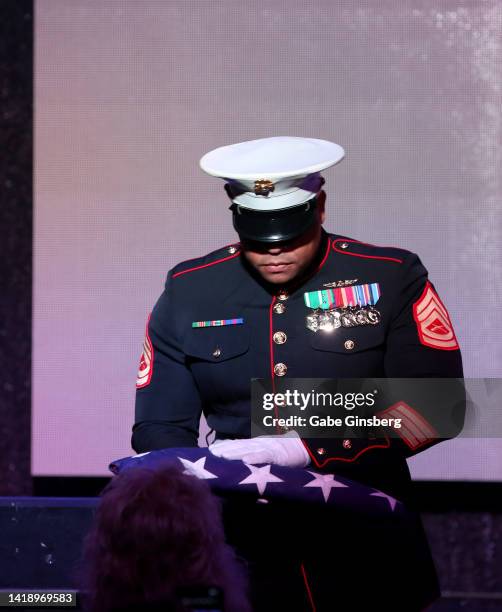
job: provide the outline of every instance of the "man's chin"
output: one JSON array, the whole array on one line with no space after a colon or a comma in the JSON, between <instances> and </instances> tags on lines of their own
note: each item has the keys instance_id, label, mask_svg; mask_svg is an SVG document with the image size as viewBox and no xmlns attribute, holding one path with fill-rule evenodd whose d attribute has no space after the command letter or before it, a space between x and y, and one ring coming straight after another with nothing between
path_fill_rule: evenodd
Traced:
<instances>
[{"instance_id":1,"label":"man's chin","mask_svg":"<svg viewBox=\"0 0 502 612\"><path fill-rule=\"evenodd\" d=\"M262 269L261 274L262 276L268 283L282 285L287 283L294 279L296 275L293 271L276 272L264 271Z\"/></svg>"}]
</instances>

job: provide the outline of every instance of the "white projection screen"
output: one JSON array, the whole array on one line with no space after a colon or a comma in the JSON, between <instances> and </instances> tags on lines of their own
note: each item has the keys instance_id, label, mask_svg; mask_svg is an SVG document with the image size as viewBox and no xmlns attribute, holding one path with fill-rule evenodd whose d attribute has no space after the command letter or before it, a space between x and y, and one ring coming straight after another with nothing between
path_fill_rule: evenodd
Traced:
<instances>
[{"instance_id":1,"label":"white projection screen","mask_svg":"<svg viewBox=\"0 0 502 612\"><path fill-rule=\"evenodd\" d=\"M419 254L450 313L463 353L466 378L500 378L502 370L502 256L501 185L502 152L502 6L499 1L387 0L340 2L328 0L35 0L35 119L32 475L106 476L109 461L131 454L130 437L134 414L135 382L147 316L162 290L168 268L180 261L196 257L236 240L222 182L201 172L197 161L206 152L220 145L274 135L306 136L336 141L346 149L346 160L326 172L327 230L377 244L401 246ZM457 438L410 459L414 479L502 480L502 441L496 438Z\"/></svg>"}]
</instances>

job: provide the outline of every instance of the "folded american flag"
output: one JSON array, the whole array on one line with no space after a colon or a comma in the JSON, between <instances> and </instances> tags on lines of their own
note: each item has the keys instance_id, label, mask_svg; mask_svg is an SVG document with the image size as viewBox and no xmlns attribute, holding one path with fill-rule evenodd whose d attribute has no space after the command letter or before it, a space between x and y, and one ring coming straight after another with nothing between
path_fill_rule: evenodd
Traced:
<instances>
[{"instance_id":1,"label":"folded american flag","mask_svg":"<svg viewBox=\"0 0 502 612\"><path fill-rule=\"evenodd\" d=\"M165 464L172 461L173 465L178 465L185 472L207 481L213 492L219 495L249 495L266 502L274 500L336 506L339 511L356 512L373 517L393 513L403 514L405 508L398 500L378 490L334 474L323 474L307 468L294 468L268 464L250 465L238 460L229 460L215 456L206 448L172 448L148 452L116 460L109 464L110 471L116 474L136 466L153 467L160 463Z\"/></svg>"}]
</instances>

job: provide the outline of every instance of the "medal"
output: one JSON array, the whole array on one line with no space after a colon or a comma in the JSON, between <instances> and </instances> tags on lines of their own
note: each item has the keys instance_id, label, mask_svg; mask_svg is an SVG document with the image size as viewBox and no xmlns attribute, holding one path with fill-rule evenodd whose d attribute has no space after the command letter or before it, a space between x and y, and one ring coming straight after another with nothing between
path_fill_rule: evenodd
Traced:
<instances>
[{"instance_id":1,"label":"medal","mask_svg":"<svg viewBox=\"0 0 502 612\"><path fill-rule=\"evenodd\" d=\"M341 313L341 318L342 326L345 327L354 327L358 325L358 323L356 317L355 312L348 308L344 310L342 315Z\"/></svg>"},{"instance_id":2,"label":"medal","mask_svg":"<svg viewBox=\"0 0 502 612\"><path fill-rule=\"evenodd\" d=\"M335 310L330 311L331 316L333 320L334 328L338 328L342 326L341 318L341 314L339 310L335 308Z\"/></svg>"},{"instance_id":3,"label":"medal","mask_svg":"<svg viewBox=\"0 0 502 612\"><path fill-rule=\"evenodd\" d=\"M331 332L341 327L350 328L358 326L371 325L377 325L381 320L381 313L376 309L372 307L365 307L361 308L347 307L321 311L317 310L306 316L305 320L307 328L314 332L320 331Z\"/></svg>"},{"instance_id":4,"label":"medal","mask_svg":"<svg viewBox=\"0 0 502 612\"><path fill-rule=\"evenodd\" d=\"M319 326L318 315L314 313L315 314L307 315L306 318L306 324L307 328L316 333L319 328Z\"/></svg>"},{"instance_id":5,"label":"medal","mask_svg":"<svg viewBox=\"0 0 502 612\"><path fill-rule=\"evenodd\" d=\"M352 285L357 279L351 281L338 281L323 285L330 288L304 293L304 303L311 311L306 317L306 327L315 332L319 331L330 332L340 327L352 328L358 326L378 324L381 320L381 314L374 306L380 298L381 293L379 283L371 283L360 285Z\"/></svg>"},{"instance_id":6,"label":"medal","mask_svg":"<svg viewBox=\"0 0 502 612\"><path fill-rule=\"evenodd\" d=\"M334 327L329 311L328 312L324 312L319 315L319 330L327 332L330 332L334 330Z\"/></svg>"},{"instance_id":7,"label":"medal","mask_svg":"<svg viewBox=\"0 0 502 612\"><path fill-rule=\"evenodd\" d=\"M372 307L370 307L367 312L368 317L369 321L370 324L374 325L380 322L381 318L381 316L380 312Z\"/></svg>"}]
</instances>

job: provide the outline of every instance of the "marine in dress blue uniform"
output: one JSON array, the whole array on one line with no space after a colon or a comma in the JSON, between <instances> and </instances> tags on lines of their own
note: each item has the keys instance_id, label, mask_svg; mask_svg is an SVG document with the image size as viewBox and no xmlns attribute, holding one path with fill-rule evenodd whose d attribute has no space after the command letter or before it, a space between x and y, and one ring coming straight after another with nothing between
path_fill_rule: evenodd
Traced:
<instances>
[{"instance_id":1,"label":"marine in dress blue uniform","mask_svg":"<svg viewBox=\"0 0 502 612\"><path fill-rule=\"evenodd\" d=\"M264 139L219 148L203 157L200 164L207 173L224 179L226 190L232 201L233 225L242 240L203 256L177 265L169 271L164 290L149 317L137 383L136 414L131 446L138 452L171 447L197 446L201 413L217 438L210 448L218 455L255 463L266 462L300 466L347 476L409 502L411 477L405 459L441 441L435 434L434 410L427 411L427 418L405 403L398 409L404 425L396 438L379 431L369 438L299 439L293 432L254 443L250 438L250 379L404 377L462 378L461 355L450 317L418 256L402 248L378 246L320 229L317 249L301 274L283 284L264 277L245 255L248 245L278 246L287 254L288 244L316 228L324 202L323 179L320 172L343 159L343 148L322 140L283 137ZM304 295L324 290L378 284L377 323L340 326L328 333L305 325L310 311Z\"/></svg>"}]
</instances>

